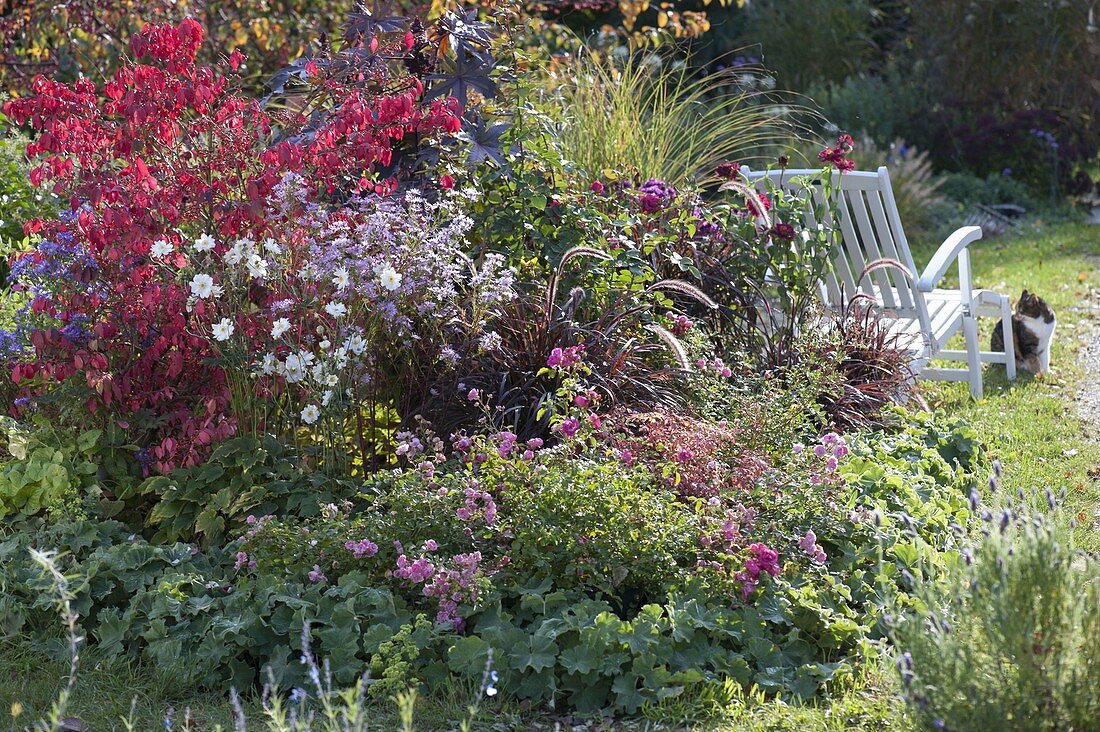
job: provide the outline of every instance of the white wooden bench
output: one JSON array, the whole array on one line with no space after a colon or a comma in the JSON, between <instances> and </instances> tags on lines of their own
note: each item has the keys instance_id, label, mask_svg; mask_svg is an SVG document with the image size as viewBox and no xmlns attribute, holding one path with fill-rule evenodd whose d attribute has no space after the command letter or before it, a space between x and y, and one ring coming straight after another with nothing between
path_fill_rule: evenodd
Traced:
<instances>
[{"instance_id":1,"label":"white wooden bench","mask_svg":"<svg viewBox=\"0 0 1100 732\"><path fill-rule=\"evenodd\" d=\"M875 172L833 172L833 197L825 201L820 170L778 170L758 173L742 168L749 181L763 192L765 176L791 193L804 194L806 188L798 181L812 180L811 189L817 205L829 215L823 225L839 227L842 242L832 259L832 267L818 289L825 306L838 310L859 291L874 299L911 357L911 367L916 375L929 379L968 382L974 398L983 396L982 363L1004 363L1009 380L1017 375L1011 328L1005 328L1005 353L981 350L977 325L977 317L999 317L1010 323L1012 312L1010 299L991 290L973 290L968 245L982 237L981 227L969 226L958 229L945 240L921 273L916 267L901 223L886 166ZM870 263L888 258L902 263L909 273L894 267L876 267L856 282ZM958 266L958 290L938 287L955 262ZM966 368L935 368L928 365L932 359L967 362ZM944 347L960 330L964 336L965 350L949 350ZM810 212L805 225L816 228L818 223Z\"/></svg>"}]
</instances>

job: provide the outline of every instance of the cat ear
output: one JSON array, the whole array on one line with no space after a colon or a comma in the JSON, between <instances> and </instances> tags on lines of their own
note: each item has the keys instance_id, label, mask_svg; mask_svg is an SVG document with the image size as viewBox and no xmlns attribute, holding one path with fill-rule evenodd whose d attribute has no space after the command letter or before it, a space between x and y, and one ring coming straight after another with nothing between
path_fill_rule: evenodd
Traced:
<instances>
[{"instance_id":1,"label":"cat ear","mask_svg":"<svg viewBox=\"0 0 1100 732\"><path fill-rule=\"evenodd\" d=\"M1029 293L1027 289L1025 288L1022 293L1021 298L1021 299L1025 299L1028 297Z\"/></svg>"}]
</instances>

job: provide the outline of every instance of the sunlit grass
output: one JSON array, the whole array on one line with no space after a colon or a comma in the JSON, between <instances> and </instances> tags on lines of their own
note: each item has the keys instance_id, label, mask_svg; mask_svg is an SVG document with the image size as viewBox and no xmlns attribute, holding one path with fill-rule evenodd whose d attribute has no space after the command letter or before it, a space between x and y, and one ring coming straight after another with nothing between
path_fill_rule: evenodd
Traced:
<instances>
[{"instance_id":1,"label":"sunlit grass","mask_svg":"<svg viewBox=\"0 0 1100 732\"><path fill-rule=\"evenodd\" d=\"M703 708L693 709L691 704L651 711L648 719L591 721L590 729L655 732L659 730L691 732L744 732L820 730L824 732L842 732L848 730L909 730L890 670L876 665L863 670L850 691L803 705L775 699L742 702L718 712L712 720L698 720ZM135 731L163 730L166 713L172 708L173 729L184 729L183 718L187 711L197 730L234 730L232 707L226 690L206 693L178 687L171 678L146 662L100 658L92 648L82 653L78 682L66 713L86 723L91 730L125 729L122 719L132 718ZM0 730L8 723L18 730L44 716L55 699L69 668L63 652L56 654L26 645L0 644ZM457 689L443 696L417 695L413 728L419 732L454 730L468 715L471 689ZM472 723L473 730L527 729L552 731L561 717L482 702L483 708ZM383 702L370 706L370 729L388 732L400 728L397 703ZM249 729L257 729L263 716L257 696L245 696L243 706L249 721ZM18 702L22 710L18 719L10 719L11 704Z\"/></svg>"},{"instance_id":2,"label":"sunlit grass","mask_svg":"<svg viewBox=\"0 0 1100 732\"><path fill-rule=\"evenodd\" d=\"M1011 294L1015 300L1026 287L1047 300L1059 318L1052 353L1052 374L1037 378L1025 372L1014 382L1007 381L1002 365L987 366L984 373L985 395L981 401L971 400L966 383L924 383L921 390L931 405L967 419L974 425L992 457L1000 459L1005 466L1004 487L1012 492L1050 487L1056 492L1066 488L1068 506L1079 520L1078 539L1086 549L1100 549L1100 484L1089 473L1100 467L1100 444L1089 438L1090 427L1080 419L1073 403L1082 375L1076 356L1095 328L1100 328L1100 259L1100 228L1075 223L1029 229L1011 236L979 242L972 247L975 286ZM996 320L981 321L982 341L986 344ZM914 253L918 263L931 255L927 250Z\"/></svg>"}]
</instances>

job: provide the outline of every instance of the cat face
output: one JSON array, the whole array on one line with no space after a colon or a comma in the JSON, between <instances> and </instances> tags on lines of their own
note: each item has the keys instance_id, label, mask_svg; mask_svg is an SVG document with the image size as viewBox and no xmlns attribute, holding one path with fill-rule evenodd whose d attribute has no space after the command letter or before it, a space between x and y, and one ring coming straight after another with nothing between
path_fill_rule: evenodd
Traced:
<instances>
[{"instance_id":1,"label":"cat face","mask_svg":"<svg viewBox=\"0 0 1100 732\"><path fill-rule=\"evenodd\" d=\"M1046 323L1052 323L1055 319L1054 313L1047 303L1041 298L1025 289L1022 294L1016 306L1016 314L1033 319L1041 320Z\"/></svg>"}]
</instances>

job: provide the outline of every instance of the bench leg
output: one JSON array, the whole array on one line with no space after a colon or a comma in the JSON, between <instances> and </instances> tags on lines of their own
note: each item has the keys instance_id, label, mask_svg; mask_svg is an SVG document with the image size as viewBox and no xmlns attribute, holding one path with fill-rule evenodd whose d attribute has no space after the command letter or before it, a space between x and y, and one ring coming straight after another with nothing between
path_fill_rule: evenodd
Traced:
<instances>
[{"instance_id":1,"label":"bench leg","mask_svg":"<svg viewBox=\"0 0 1100 732\"><path fill-rule=\"evenodd\" d=\"M963 318L963 328L966 344L970 389L972 396L976 399L982 399L983 391L980 351L980 344L978 338L977 320L974 316L968 315Z\"/></svg>"},{"instance_id":2,"label":"bench leg","mask_svg":"<svg viewBox=\"0 0 1100 732\"><path fill-rule=\"evenodd\" d=\"M1012 311L1010 299L1007 297L1003 297L1001 305L1001 319L1004 345L1006 358L1005 361L1006 375L1009 380L1016 380L1016 369L1014 339L1014 333L1012 325Z\"/></svg>"}]
</instances>

